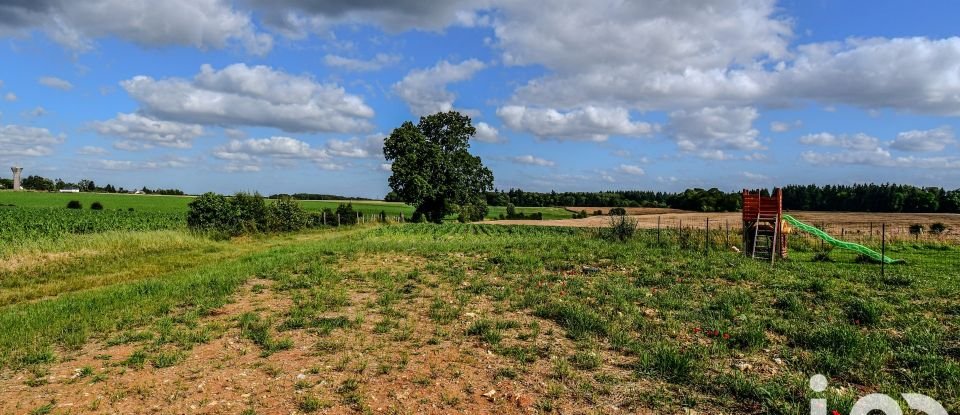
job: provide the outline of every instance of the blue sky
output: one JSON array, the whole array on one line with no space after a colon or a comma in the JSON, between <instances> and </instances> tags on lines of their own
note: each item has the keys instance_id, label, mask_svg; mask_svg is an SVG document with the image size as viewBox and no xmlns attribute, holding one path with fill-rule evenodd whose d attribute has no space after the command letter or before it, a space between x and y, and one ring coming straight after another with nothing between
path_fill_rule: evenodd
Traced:
<instances>
[{"instance_id":1,"label":"blue sky","mask_svg":"<svg viewBox=\"0 0 960 415\"><path fill-rule=\"evenodd\" d=\"M451 108L470 114L479 130L471 148L494 171L497 187L545 191L636 189L677 190L689 187L738 188L813 183L892 182L960 188L960 147L955 137L960 113L960 40L953 17L960 14L955 1L871 2L732 0L701 2L643 1L551 1L547 6L516 0L314 2L294 0L176 0L157 2L132 0L42 0L0 5L0 164L25 166L25 172L73 181L85 178L126 187L177 187L192 193L207 191L311 192L376 197L386 194L389 168L381 154L381 139L404 121Z\"/></svg>"}]
</instances>

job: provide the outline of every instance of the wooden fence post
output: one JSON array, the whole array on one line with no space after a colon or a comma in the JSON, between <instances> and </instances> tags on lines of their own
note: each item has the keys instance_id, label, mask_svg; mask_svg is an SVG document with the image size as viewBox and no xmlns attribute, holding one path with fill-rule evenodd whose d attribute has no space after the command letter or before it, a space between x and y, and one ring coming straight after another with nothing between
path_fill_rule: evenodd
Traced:
<instances>
[{"instance_id":1,"label":"wooden fence post","mask_svg":"<svg viewBox=\"0 0 960 415\"><path fill-rule=\"evenodd\" d=\"M706 220L705 241L705 245L706 255L709 256L710 248L710 220L708 217Z\"/></svg>"},{"instance_id":2,"label":"wooden fence post","mask_svg":"<svg viewBox=\"0 0 960 415\"><path fill-rule=\"evenodd\" d=\"M661 242L661 216L658 215L657 220L657 245L660 246Z\"/></svg>"}]
</instances>

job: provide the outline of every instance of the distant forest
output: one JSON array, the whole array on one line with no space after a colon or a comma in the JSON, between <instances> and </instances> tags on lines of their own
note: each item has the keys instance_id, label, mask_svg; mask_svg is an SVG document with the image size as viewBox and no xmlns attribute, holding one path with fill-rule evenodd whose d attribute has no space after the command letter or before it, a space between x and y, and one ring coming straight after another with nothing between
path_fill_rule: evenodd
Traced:
<instances>
[{"instance_id":1,"label":"distant forest","mask_svg":"<svg viewBox=\"0 0 960 415\"><path fill-rule=\"evenodd\" d=\"M184 195L185 193L178 189L151 189L144 187L137 189L125 189L122 187L116 187L111 184L107 184L103 186L98 186L94 181L86 179L81 180L77 183L66 182L60 178L52 179L36 175L31 175L22 179L21 186L25 189L40 191L57 191L65 189L76 189L82 192L121 193L131 193L137 191L147 194L170 195ZM11 179L0 179L0 188L12 188L13 184Z\"/></svg>"},{"instance_id":2,"label":"distant forest","mask_svg":"<svg viewBox=\"0 0 960 415\"><path fill-rule=\"evenodd\" d=\"M790 185L783 187L785 209L792 210L892 212L960 213L960 189L949 191L936 187L922 188L908 185L886 184L856 184L852 185ZM549 206L580 207L663 207L706 212L738 211L742 201L739 192L725 192L714 188L706 189L694 188L678 193L643 191L562 192L527 192L519 189L499 190L485 194L488 205L504 206L510 203L516 206L542 207Z\"/></svg>"},{"instance_id":3,"label":"distant forest","mask_svg":"<svg viewBox=\"0 0 960 415\"><path fill-rule=\"evenodd\" d=\"M854 185L828 185L824 186L808 185L791 185L783 187L784 199L784 208L798 210L837 211L893 212L960 213L960 189L949 191L936 187L928 187L922 188L908 185L886 184L856 184Z\"/></svg>"},{"instance_id":4,"label":"distant forest","mask_svg":"<svg viewBox=\"0 0 960 415\"><path fill-rule=\"evenodd\" d=\"M357 201L374 200L360 197L350 197L337 195L327 194L301 193L297 193L293 194L277 194L269 196L269 199L277 199L281 197L289 196L297 200L353 200Z\"/></svg>"}]
</instances>

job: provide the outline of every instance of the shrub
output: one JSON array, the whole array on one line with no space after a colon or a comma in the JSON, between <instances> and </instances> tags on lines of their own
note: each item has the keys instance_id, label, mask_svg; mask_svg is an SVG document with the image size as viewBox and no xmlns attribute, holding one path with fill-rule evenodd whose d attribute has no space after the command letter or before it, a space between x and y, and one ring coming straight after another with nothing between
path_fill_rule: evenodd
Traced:
<instances>
[{"instance_id":1,"label":"shrub","mask_svg":"<svg viewBox=\"0 0 960 415\"><path fill-rule=\"evenodd\" d=\"M333 226L337 224L336 217L334 211L330 208L324 208L321 213L322 219L324 220L324 224L327 225Z\"/></svg>"},{"instance_id":2,"label":"shrub","mask_svg":"<svg viewBox=\"0 0 960 415\"><path fill-rule=\"evenodd\" d=\"M612 216L618 215L621 216L626 215L626 211L624 208L620 207L617 207L610 209L608 214Z\"/></svg>"},{"instance_id":3,"label":"shrub","mask_svg":"<svg viewBox=\"0 0 960 415\"><path fill-rule=\"evenodd\" d=\"M598 216L603 215L603 214L602 210L595 210L593 213L593 215Z\"/></svg>"},{"instance_id":4,"label":"shrub","mask_svg":"<svg viewBox=\"0 0 960 415\"><path fill-rule=\"evenodd\" d=\"M357 212L353 208L352 203L348 203L344 204L341 203L337 208L335 214L339 216L340 224L345 225L352 225L357 223Z\"/></svg>"},{"instance_id":5,"label":"shrub","mask_svg":"<svg viewBox=\"0 0 960 415\"><path fill-rule=\"evenodd\" d=\"M484 200L478 199L472 203L466 204L459 208L457 220L462 223L469 221L471 222L482 221L486 216L488 212L488 208L486 203Z\"/></svg>"},{"instance_id":6,"label":"shrub","mask_svg":"<svg viewBox=\"0 0 960 415\"><path fill-rule=\"evenodd\" d=\"M66 207L69 209L82 209L83 207L81 202L77 200L73 200L69 201Z\"/></svg>"},{"instance_id":7,"label":"shrub","mask_svg":"<svg viewBox=\"0 0 960 415\"><path fill-rule=\"evenodd\" d=\"M509 202L506 206L506 213L508 217L510 217L516 215L516 209L514 204Z\"/></svg>"},{"instance_id":8,"label":"shrub","mask_svg":"<svg viewBox=\"0 0 960 415\"><path fill-rule=\"evenodd\" d=\"M929 229L931 233L938 235L944 233L948 228L946 225L940 222L938 222L931 225L930 225Z\"/></svg>"},{"instance_id":9,"label":"shrub","mask_svg":"<svg viewBox=\"0 0 960 415\"><path fill-rule=\"evenodd\" d=\"M191 229L223 232L233 236L249 233L259 232L269 230L270 211L263 198L258 194L238 193L230 199L214 193L206 193L190 202L187 218L188 225Z\"/></svg>"},{"instance_id":10,"label":"shrub","mask_svg":"<svg viewBox=\"0 0 960 415\"><path fill-rule=\"evenodd\" d=\"M230 211L230 217L227 223L227 227L232 234L237 235L249 233L255 233L268 230L269 214L269 209L263 197L258 193L249 193L241 192L234 195L229 201Z\"/></svg>"},{"instance_id":11,"label":"shrub","mask_svg":"<svg viewBox=\"0 0 960 415\"><path fill-rule=\"evenodd\" d=\"M271 230L288 232L300 230L307 226L308 222L308 217L306 212L298 202L289 196L285 196L276 200L270 208Z\"/></svg>"},{"instance_id":12,"label":"shrub","mask_svg":"<svg viewBox=\"0 0 960 415\"><path fill-rule=\"evenodd\" d=\"M920 224L914 224L909 227L909 231L911 235L919 235L923 233L925 229L924 225Z\"/></svg>"},{"instance_id":13,"label":"shrub","mask_svg":"<svg viewBox=\"0 0 960 415\"><path fill-rule=\"evenodd\" d=\"M96 201L92 203L90 207L91 210L103 210L104 208L102 204L98 201Z\"/></svg>"},{"instance_id":14,"label":"shrub","mask_svg":"<svg viewBox=\"0 0 960 415\"><path fill-rule=\"evenodd\" d=\"M604 230L604 236L609 239L623 242L633 238L637 229L637 222L636 220L624 215L610 216L610 227Z\"/></svg>"},{"instance_id":15,"label":"shrub","mask_svg":"<svg viewBox=\"0 0 960 415\"><path fill-rule=\"evenodd\" d=\"M189 227L196 230L225 230L226 221L229 215L229 203L225 197L211 192L208 192L196 198L188 204L187 222Z\"/></svg>"}]
</instances>

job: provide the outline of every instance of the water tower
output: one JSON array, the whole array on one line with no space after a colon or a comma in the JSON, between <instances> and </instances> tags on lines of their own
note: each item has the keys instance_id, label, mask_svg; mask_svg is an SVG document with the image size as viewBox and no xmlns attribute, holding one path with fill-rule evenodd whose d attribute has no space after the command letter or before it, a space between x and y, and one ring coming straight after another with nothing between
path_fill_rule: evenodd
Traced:
<instances>
[{"instance_id":1,"label":"water tower","mask_svg":"<svg viewBox=\"0 0 960 415\"><path fill-rule=\"evenodd\" d=\"M21 190L21 173L24 168L15 166L11 168L13 175L13 190Z\"/></svg>"}]
</instances>

